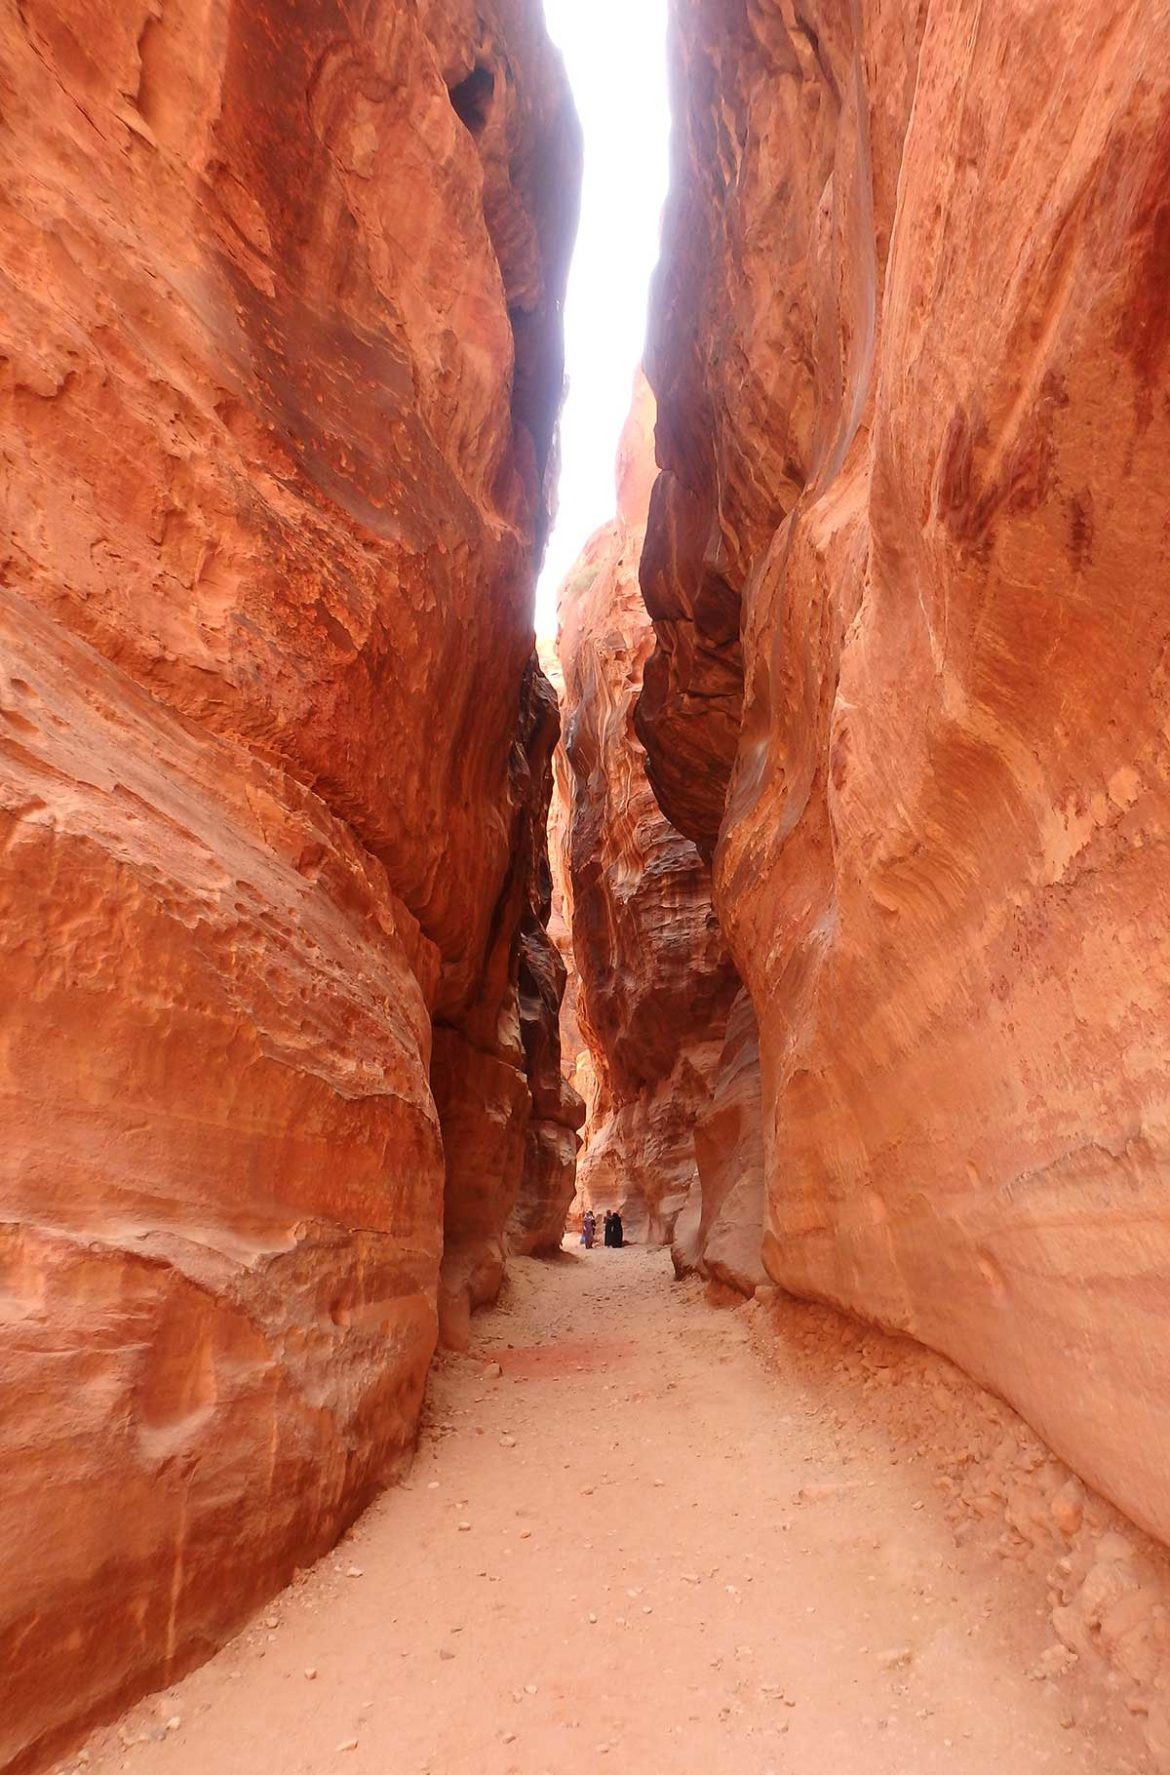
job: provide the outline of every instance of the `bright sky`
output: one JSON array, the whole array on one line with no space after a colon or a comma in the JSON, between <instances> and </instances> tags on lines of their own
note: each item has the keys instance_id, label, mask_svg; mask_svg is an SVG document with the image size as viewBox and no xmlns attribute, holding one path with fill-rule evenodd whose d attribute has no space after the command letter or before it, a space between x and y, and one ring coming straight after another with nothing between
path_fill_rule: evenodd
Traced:
<instances>
[{"instance_id":1,"label":"bright sky","mask_svg":"<svg viewBox=\"0 0 1170 1775\"><path fill-rule=\"evenodd\" d=\"M554 634L556 590L591 533L614 515L614 459L644 344L649 279L658 255L660 217L666 193L669 122L665 54L666 0L544 0L549 32L563 52L584 131L585 163L581 221L566 303L567 399L562 419L562 466L558 513L537 595L537 632Z\"/></svg>"}]
</instances>

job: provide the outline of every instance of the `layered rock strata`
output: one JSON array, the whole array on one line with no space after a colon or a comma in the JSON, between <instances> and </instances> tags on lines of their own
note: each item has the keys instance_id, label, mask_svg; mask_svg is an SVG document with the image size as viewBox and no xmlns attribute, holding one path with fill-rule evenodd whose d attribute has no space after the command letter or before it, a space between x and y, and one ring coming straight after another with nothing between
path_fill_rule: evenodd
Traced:
<instances>
[{"instance_id":1,"label":"layered rock strata","mask_svg":"<svg viewBox=\"0 0 1170 1775\"><path fill-rule=\"evenodd\" d=\"M538 1197L548 1180L527 1146L555 1115L547 1087L556 980L530 987L540 910L530 895L553 719L531 659L531 580L545 522L544 480L561 381L559 309L574 208L577 127L534 0L295 8L278 20L256 0L167 4L29 0L0 22L0 471L6 518L0 549L0 1032L0 1767L23 1768L82 1723L198 1659L295 1568L328 1546L409 1449L433 1341L445 1206L486 1151L503 1171L489 1232L497 1242L528 1175Z\"/></svg>"},{"instance_id":2,"label":"layered rock strata","mask_svg":"<svg viewBox=\"0 0 1170 1775\"><path fill-rule=\"evenodd\" d=\"M597 1076L579 1169L580 1197L598 1207L621 1206L630 1235L667 1242L696 1177L693 1125L720 1055L725 1019L738 984L711 907L709 869L694 846L668 823L654 801L632 720L653 635L638 590L638 573L652 472L653 402L642 382L619 455L617 518L592 539L561 592L559 649L564 675L564 748L570 776L567 827L572 943L578 974L577 1015Z\"/></svg>"},{"instance_id":3,"label":"layered rock strata","mask_svg":"<svg viewBox=\"0 0 1170 1775\"><path fill-rule=\"evenodd\" d=\"M1170 256L1170 60L1167 9L1044 1L786 9L673 0L674 176L649 354L662 474L652 500L642 579L658 633L638 717L655 783L669 816L715 854L715 905L759 1014L771 1274L790 1290L837 1304L938 1347L1014 1403L1069 1463L1146 1528L1169 1538L1167 1347L1170 939L1163 847L1170 825L1164 464L1170 439L1166 274Z\"/></svg>"}]
</instances>

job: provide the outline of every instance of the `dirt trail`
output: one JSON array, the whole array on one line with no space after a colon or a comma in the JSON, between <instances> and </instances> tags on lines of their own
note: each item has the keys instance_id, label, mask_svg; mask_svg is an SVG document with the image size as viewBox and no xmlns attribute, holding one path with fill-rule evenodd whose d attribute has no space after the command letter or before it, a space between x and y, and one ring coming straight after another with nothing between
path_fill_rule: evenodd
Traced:
<instances>
[{"instance_id":1,"label":"dirt trail","mask_svg":"<svg viewBox=\"0 0 1170 1775\"><path fill-rule=\"evenodd\" d=\"M212 1662L89 1743L89 1775L128 1769L138 1775L564 1775L616 1766L639 1775L864 1775L1028 1775L1049 1770L1111 1775L1139 1766L1118 1723L1059 1683L1030 1675L1051 1637L1037 1579L955 1539L919 1461L895 1457L833 1381L763 1364L748 1343L754 1310L716 1312L696 1284L674 1285L665 1253L595 1249L550 1264L517 1263L504 1305L477 1322L477 1358L442 1360L433 1379L428 1424L410 1480L373 1508L339 1550L280 1598Z\"/></svg>"}]
</instances>

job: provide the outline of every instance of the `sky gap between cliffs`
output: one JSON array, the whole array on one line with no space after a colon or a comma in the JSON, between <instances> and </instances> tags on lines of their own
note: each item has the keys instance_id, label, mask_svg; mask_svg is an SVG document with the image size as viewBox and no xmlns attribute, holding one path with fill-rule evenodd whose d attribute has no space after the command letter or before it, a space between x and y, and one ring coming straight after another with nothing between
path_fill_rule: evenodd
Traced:
<instances>
[{"instance_id":1,"label":"sky gap between cliffs","mask_svg":"<svg viewBox=\"0 0 1170 1775\"><path fill-rule=\"evenodd\" d=\"M580 226L569 285L565 319L568 394L563 416L559 508L537 591L537 634L550 637L556 629L556 590L592 532L612 518L614 456L630 402L632 380L644 349L649 283L658 255L661 214L668 183L669 109L665 52L666 4L660 0L544 0L549 31L564 55L585 137L585 172Z\"/></svg>"}]
</instances>

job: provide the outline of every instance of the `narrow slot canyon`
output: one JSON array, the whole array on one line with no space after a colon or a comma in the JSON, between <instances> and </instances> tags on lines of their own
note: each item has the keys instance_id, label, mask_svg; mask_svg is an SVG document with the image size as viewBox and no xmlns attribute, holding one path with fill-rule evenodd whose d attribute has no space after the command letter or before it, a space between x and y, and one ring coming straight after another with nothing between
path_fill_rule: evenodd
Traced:
<instances>
[{"instance_id":1,"label":"narrow slot canyon","mask_svg":"<svg viewBox=\"0 0 1170 1775\"><path fill-rule=\"evenodd\" d=\"M1170 1769L1169 888L1170 0L646 0L645 10L562 0L13 0L0 17L0 1759L1 1775L567 1775L591 1769L772 1775L1165 1775Z\"/></svg>"}]
</instances>

